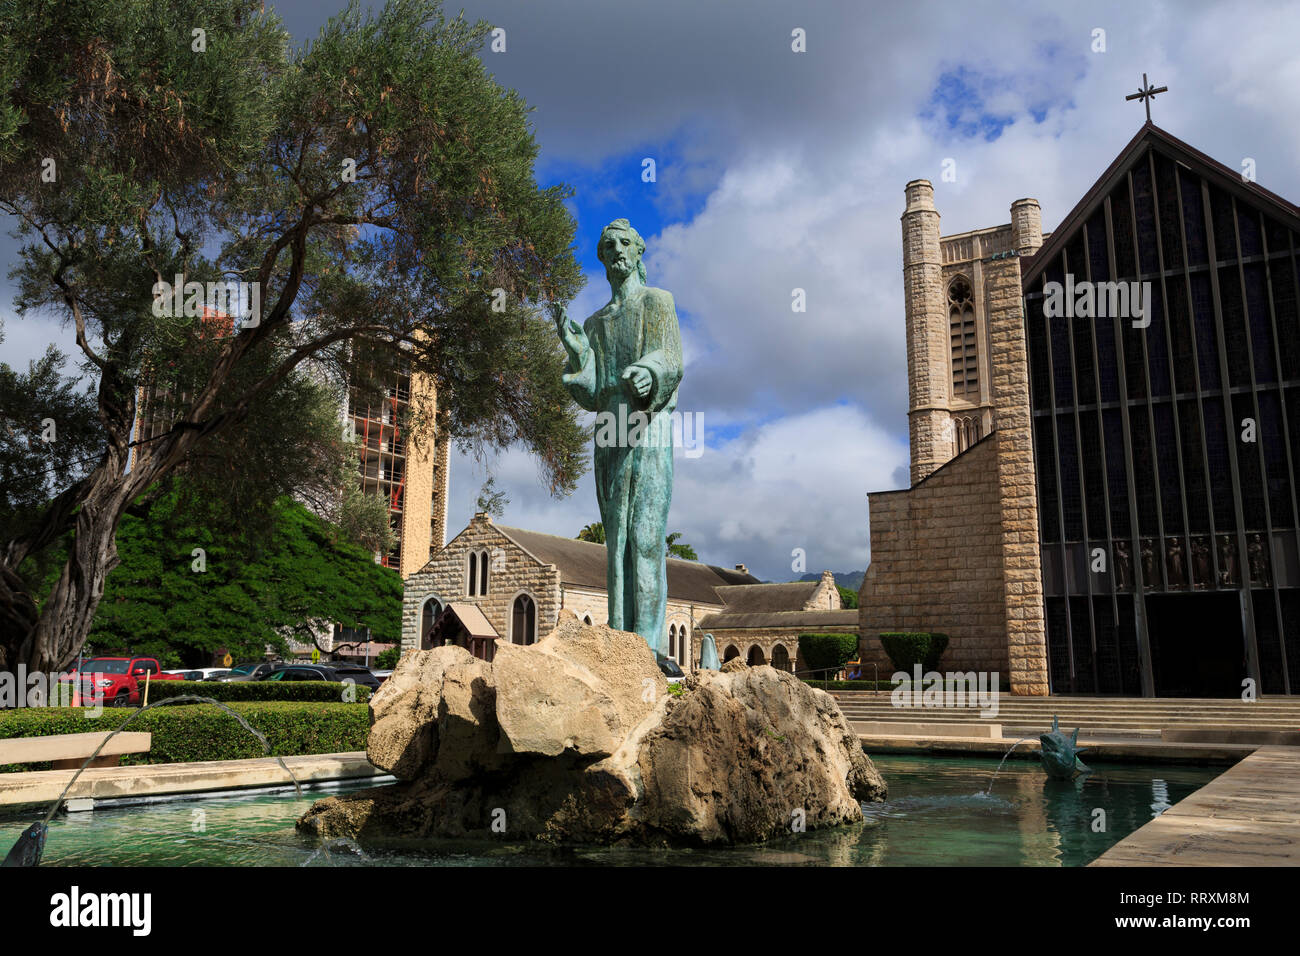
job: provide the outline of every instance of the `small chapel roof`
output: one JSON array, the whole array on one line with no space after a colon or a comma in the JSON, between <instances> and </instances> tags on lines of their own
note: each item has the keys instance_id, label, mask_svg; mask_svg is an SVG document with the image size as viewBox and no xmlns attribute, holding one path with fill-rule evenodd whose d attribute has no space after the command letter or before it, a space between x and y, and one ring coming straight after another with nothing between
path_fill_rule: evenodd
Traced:
<instances>
[{"instance_id":1,"label":"small chapel roof","mask_svg":"<svg viewBox=\"0 0 1300 956\"><path fill-rule=\"evenodd\" d=\"M605 590L607 561L605 546L581 540L493 524L496 529L540 562L555 565L560 572L562 584ZM717 590L724 586L760 583L758 579L748 573L670 557L667 561L668 596L671 600L703 604L720 605L724 603Z\"/></svg>"},{"instance_id":2,"label":"small chapel roof","mask_svg":"<svg viewBox=\"0 0 1300 956\"><path fill-rule=\"evenodd\" d=\"M818 580L783 583L753 584L719 587L718 593L726 607L725 614L738 614L795 611L803 609L811 599L822 583Z\"/></svg>"}]
</instances>

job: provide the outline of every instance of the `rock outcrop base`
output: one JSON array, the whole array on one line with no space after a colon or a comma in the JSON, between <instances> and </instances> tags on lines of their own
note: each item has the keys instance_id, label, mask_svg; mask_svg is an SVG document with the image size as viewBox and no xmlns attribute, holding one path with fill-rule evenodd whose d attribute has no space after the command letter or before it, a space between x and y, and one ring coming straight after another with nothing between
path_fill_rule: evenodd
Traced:
<instances>
[{"instance_id":1,"label":"rock outcrop base","mask_svg":"<svg viewBox=\"0 0 1300 956\"><path fill-rule=\"evenodd\" d=\"M318 801L298 822L299 828L325 838L502 836L559 842L709 845L762 841L794 831L861 821L860 801L883 801L887 789L832 697L771 666L697 672L670 689L645 641L636 634L585 624L563 611L556 630L533 646L500 645L491 665L454 646L407 654L372 701L368 757L374 765L399 777L400 783Z\"/></svg>"}]
</instances>

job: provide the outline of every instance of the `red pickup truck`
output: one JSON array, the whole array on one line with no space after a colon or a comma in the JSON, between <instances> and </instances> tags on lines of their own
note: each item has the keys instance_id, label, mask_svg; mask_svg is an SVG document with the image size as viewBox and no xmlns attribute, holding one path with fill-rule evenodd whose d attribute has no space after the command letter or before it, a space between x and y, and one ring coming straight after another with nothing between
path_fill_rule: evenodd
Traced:
<instances>
[{"instance_id":1,"label":"red pickup truck","mask_svg":"<svg viewBox=\"0 0 1300 956\"><path fill-rule=\"evenodd\" d=\"M66 676L64 680L78 681L80 704L87 705L102 703L108 706L137 706L141 704L143 687L147 676L150 681L183 679L178 675L163 674L158 661L151 657L96 657L83 662L80 671Z\"/></svg>"}]
</instances>

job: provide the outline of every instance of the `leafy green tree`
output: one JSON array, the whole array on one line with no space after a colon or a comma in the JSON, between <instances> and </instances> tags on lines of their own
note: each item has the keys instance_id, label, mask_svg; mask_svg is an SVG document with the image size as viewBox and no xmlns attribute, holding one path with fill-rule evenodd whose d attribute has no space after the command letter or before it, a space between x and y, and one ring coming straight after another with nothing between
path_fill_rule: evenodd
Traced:
<instances>
[{"instance_id":1,"label":"leafy green tree","mask_svg":"<svg viewBox=\"0 0 1300 956\"><path fill-rule=\"evenodd\" d=\"M677 543L678 539L682 536L682 532L673 532L668 535L666 541L668 554L684 560L698 561L698 556L691 545Z\"/></svg>"},{"instance_id":2,"label":"leafy green tree","mask_svg":"<svg viewBox=\"0 0 1300 956\"><path fill-rule=\"evenodd\" d=\"M93 395L78 389L72 378L61 373L67 358L51 345L40 360L31 362L26 372L14 370L8 364L0 363L0 511L11 534L30 534L39 530L42 513L62 482L86 474L99 453L100 437ZM25 590L47 575L51 558L47 551L37 551L18 576L18 569L0 564L0 574L11 576L10 586Z\"/></svg>"},{"instance_id":3,"label":"leafy green tree","mask_svg":"<svg viewBox=\"0 0 1300 956\"><path fill-rule=\"evenodd\" d=\"M381 652L376 658L375 663L376 668L382 670L395 668L401 656L401 649L400 644Z\"/></svg>"},{"instance_id":4,"label":"leafy green tree","mask_svg":"<svg viewBox=\"0 0 1300 956\"><path fill-rule=\"evenodd\" d=\"M577 539L604 545L606 543L605 534L602 522L594 522L583 527L577 536Z\"/></svg>"},{"instance_id":5,"label":"leafy green tree","mask_svg":"<svg viewBox=\"0 0 1300 956\"><path fill-rule=\"evenodd\" d=\"M489 475L482 487L476 500L476 511L488 514L496 518L502 517L509 502L509 498L504 491L496 490L495 481L495 476Z\"/></svg>"},{"instance_id":6,"label":"leafy green tree","mask_svg":"<svg viewBox=\"0 0 1300 956\"><path fill-rule=\"evenodd\" d=\"M415 402L408 439L439 425L469 451L521 444L536 455L552 494L570 493L586 465L586 433L559 379L564 357L542 305L571 299L583 281L571 249L575 225L566 209L567 187L539 188L533 175L537 150L522 97L497 85L477 56L490 26L445 16L436 0L391 0L378 13L364 14L355 0L301 50L261 0L116 0L112 3L0 2L0 208L20 225L17 311L50 310L71 325L93 391L99 438L86 473L69 475L34 515L0 514L0 668L60 669L76 657L90 630L118 552L116 531L131 507L181 470L198 483L231 478L204 463L204 453L259 409L274 415L278 389L308 364L389 381L399 367L427 374L436 385L437 413L427 400ZM205 317L197 297L184 290L186 315L170 314L165 290L179 276L182 283L248 282L239 312L257 292L261 310L226 325ZM143 446L132 445L138 388L159 381L172 387L170 426ZM66 540L66 559L46 591L33 591L23 567ZM215 459L238 471L251 467L235 446Z\"/></svg>"},{"instance_id":7,"label":"leafy green tree","mask_svg":"<svg viewBox=\"0 0 1300 956\"><path fill-rule=\"evenodd\" d=\"M847 609L855 609L859 607L858 594L852 589L836 584L841 600L842 608Z\"/></svg>"},{"instance_id":8,"label":"leafy green tree","mask_svg":"<svg viewBox=\"0 0 1300 956\"><path fill-rule=\"evenodd\" d=\"M175 488L155 498L145 517L125 516L117 533L121 563L107 576L104 596L91 627L90 640L99 652L151 653L168 665L203 666L219 648L227 648L236 659L261 658L266 643L286 651L288 635L308 640L337 621L351 627L368 627L375 640L400 640L402 585L399 574L375 563L369 552L341 538L338 530L287 497L276 503L270 523L246 538L229 538L186 505L192 499Z\"/></svg>"},{"instance_id":9,"label":"leafy green tree","mask_svg":"<svg viewBox=\"0 0 1300 956\"><path fill-rule=\"evenodd\" d=\"M677 543L678 539L682 536L682 532L673 532L666 537L666 549L668 554L682 559L696 561L699 557L690 545ZM577 535L577 539L600 544L606 544L605 530L602 522L594 522L583 527Z\"/></svg>"}]
</instances>

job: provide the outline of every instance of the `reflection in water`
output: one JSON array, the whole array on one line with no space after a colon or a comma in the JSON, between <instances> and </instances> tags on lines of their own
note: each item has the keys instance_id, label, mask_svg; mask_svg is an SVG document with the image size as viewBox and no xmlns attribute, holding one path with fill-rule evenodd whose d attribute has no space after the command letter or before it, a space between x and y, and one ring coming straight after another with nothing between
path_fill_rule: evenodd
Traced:
<instances>
[{"instance_id":1,"label":"reflection in water","mask_svg":"<svg viewBox=\"0 0 1300 956\"><path fill-rule=\"evenodd\" d=\"M1070 782L1047 779L1036 760L1008 760L998 777L997 794L985 793L997 760L882 756L874 759L890 786L890 801L866 806L862 825L796 834L758 846L712 849L546 847L499 838L427 841L394 840L321 841L297 833L293 823L319 796L272 795L216 798L72 814L52 820L45 865L367 866L372 865L485 866L539 865L838 866L1084 865L1167 807L1216 777L1220 769L1104 765ZM0 820L0 836L17 835L26 822ZM1098 810L1104 811L1104 831L1093 831Z\"/></svg>"}]
</instances>

